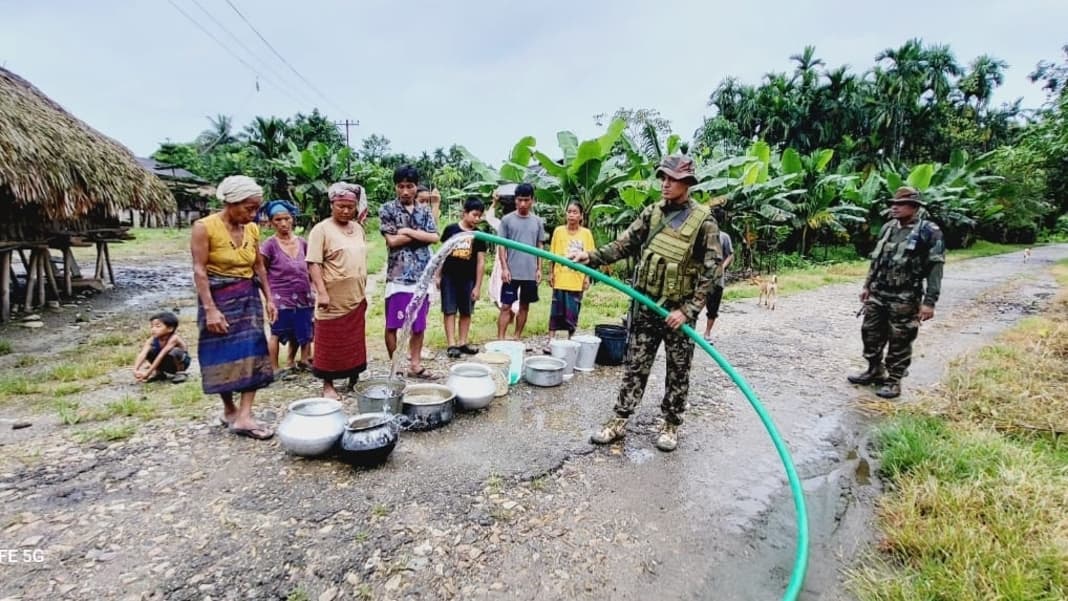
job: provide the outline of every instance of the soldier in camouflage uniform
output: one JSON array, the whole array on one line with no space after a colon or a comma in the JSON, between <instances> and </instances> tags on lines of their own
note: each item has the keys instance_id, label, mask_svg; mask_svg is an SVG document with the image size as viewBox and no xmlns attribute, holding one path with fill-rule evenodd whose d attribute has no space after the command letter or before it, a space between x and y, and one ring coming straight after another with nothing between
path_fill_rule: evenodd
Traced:
<instances>
[{"instance_id":1,"label":"soldier in camouflage uniform","mask_svg":"<svg viewBox=\"0 0 1068 601\"><path fill-rule=\"evenodd\" d=\"M590 438L594 444L607 444L624 436L628 418L640 403L658 348L663 340L666 351L666 390L661 406L665 422L656 441L657 449L670 452L677 447L677 430L687 403L690 368L695 344L679 329L684 323L694 324L716 275L722 256L718 227L708 208L689 199L689 187L696 183L693 159L680 155L672 155L664 158L656 172L662 183L663 202L646 208L617 240L591 252L578 251L569 254L570 259L595 267L610 264L630 256L638 257L635 287L669 311L667 318L662 318L643 306L637 305L628 323L629 335L625 372L615 408L616 415Z\"/></svg>"},{"instance_id":2,"label":"soldier in camouflage uniform","mask_svg":"<svg viewBox=\"0 0 1068 601\"><path fill-rule=\"evenodd\" d=\"M937 225L917 214L925 205L916 189L902 187L889 199L891 220L883 226L860 298L863 304L864 319L862 327L863 353L869 364L866 371L848 376L848 380L855 384L882 384L875 394L884 398L894 398L900 395L900 381L906 374L911 361L913 343L918 333L920 323L933 318L935 305L939 298L945 258L942 232ZM886 346L885 365L883 354Z\"/></svg>"}]
</instances>

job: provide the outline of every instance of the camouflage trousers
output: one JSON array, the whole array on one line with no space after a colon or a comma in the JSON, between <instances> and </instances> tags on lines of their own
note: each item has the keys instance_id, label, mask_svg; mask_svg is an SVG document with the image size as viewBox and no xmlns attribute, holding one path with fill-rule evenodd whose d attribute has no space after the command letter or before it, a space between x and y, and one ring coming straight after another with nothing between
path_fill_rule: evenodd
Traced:
<instances>
[{"instance_id":1,"label":"camouflage trousers","mask_svg":"<svg viewBox=\"0 0 1068 601\"><path fill-rule=\"evenodd\" d=\"M920 305L920 298L884 297L872 293L865 306L864 318L861 330L864 357L870 361L882 361L885 347L885 364L890 380L899 381L906 375L912 357L912 344L918 335L919 323L918 313Z\"/></svg>"},{"instance_id":2,"label":"camouflage trousers","mask_svg":"<svg viewBox=\"0 0 1068 601\"><path fill-rule=\"evenodd\" d=\"M682 415L686 407L689 385L689 373L695 345L681 330L671 330L659 316L643 306L639 306L633 312L633 323L629 324L629 336L625 369L617 403L614 410L621 417L629 417L640 403L660 344L664 343L666 354L665 394L661 403L661 407L665 420L676 425L682 423Z\"/></svg>"}]
</instances>

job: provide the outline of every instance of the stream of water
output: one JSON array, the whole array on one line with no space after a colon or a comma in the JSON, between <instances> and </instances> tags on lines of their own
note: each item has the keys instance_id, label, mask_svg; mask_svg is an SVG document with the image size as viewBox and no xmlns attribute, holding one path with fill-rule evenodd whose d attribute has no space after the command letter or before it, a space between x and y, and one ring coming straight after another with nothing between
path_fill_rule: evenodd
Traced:
<instances>
[{"instance_id":1,"label":"stream of water","mask_svg":"<svg viewBox=\"0 0 1068 601\"><path fill-rule=\"evenodd\" d=\"M411 333L412 324L422 305L427 299L429 288L440 266L456 247L463 243L474 244L474 232L461 232L447 239L431 257L427 265L418 279L412 298L405 310L406 314L405 320L397 335L397 345L392 358L389 374L390 379L399 377L405 380L410 364L406 358L406 352ZM401 361L405 362L402 370L399 365Z\"/></svg>"}]
</instances>

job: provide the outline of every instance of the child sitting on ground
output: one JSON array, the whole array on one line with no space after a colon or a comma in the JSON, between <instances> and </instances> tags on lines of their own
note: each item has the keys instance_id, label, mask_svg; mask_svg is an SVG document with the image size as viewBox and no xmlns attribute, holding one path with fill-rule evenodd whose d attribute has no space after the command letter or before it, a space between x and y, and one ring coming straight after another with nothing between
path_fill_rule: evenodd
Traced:
<instances>
[{"instance_id":1,"label":"child sitting on ground","mask_svg":"<svg viewBox=\"0 0 1068 601\"><path fill-rule=\"evenodd\" d=\"M186 371L190 365L191 359L188 353L186 344L176 332L179 322L177 316L170 312L161 312L150 317L150 328L151 336L145 343L133 366L135 379L140 382L169 379L172 383L180 383L186 380Z\"/></svg>"}]
</instances>

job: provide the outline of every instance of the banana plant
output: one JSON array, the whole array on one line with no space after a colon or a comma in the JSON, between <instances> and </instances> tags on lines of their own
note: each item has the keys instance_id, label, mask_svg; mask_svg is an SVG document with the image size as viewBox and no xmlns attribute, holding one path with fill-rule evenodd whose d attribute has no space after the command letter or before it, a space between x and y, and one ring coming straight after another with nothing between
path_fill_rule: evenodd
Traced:
<instances>
[{"instance_id":1,"label":"banana plant","mask_svg":"<svg viewBox=\"0 0 1068 601\"><path fill-rule=\"evenodd\" d=\"M337 148L317 141L309 144L307 148L301 150L291 140L288 144L288 152L281 158L271 160L271 166L285 173L289 181L290 194L296 200L304 215L315 218L321 218L329 213L329 203L327 199L327 189L332 182L340 179L352 158L352 150L348 146Z\"/></svg>"},{"instance_id":2,"label":"banana plant","mask_svg":"<svg viewBox=\"0 0 1068 601\"><path fill-rule=\"evenodd\" d=\"M927 206L925 210L927 215L942 227L948 247L961 247L970 245L978 220L992 218L1000 208L994 204L981 202L982 191L993 183L1001 180L1000 176L982 175L995 153L986 153L971 161L965 151L957 150L952 153L950 162L946 164L934 163L925 163L914 166L904 178L894 169L884 174L888 189L892 191L903 185L911 186L921 192Z\"/></svg>"},{"instance_id":3,"label":"banana plant","mask_svg":"<svg viewBox=\"0 0 1068 601\"><path fill-rule=\"evenodd\" d=\"M790 220L792 227L800 232L799 252L803 257L809 250L809 234L819 234L826 229L840 234L846 231L846 223L859 223L864 221L865 211L851 204L839 202L841 191L852 185L857 177L851 174L826 173L835 152L830 149L818 149L804 156L791 147L783 151L780 163L780 170L786 176L793 176L790 185L803 190L791 204L792 214Z\"/></svg>"},{"instance_id":4,"label":"banana plant","mask_svg":"<svg viewBox=\"0 0 1068 601\"><path fill-rule=\"evenodd\" d=\"M563 158L555 160L540 150L533 151L532 155L541 167L541 172L536 175L536 197L538 201L551 207L561 215L569 202L578 201L591 223L597 224L603 220L612 216L608 201L619 199L617 187L626 182L642 178L643 174L648 171L648 161L644 159L638 160L626 152L620 157L613 153L617 143L624 138L625 120L615 119L609 125L604 134L598 137L580 142L571 131L559 131L557 139Z\"/></svg>"}]
</instances>

